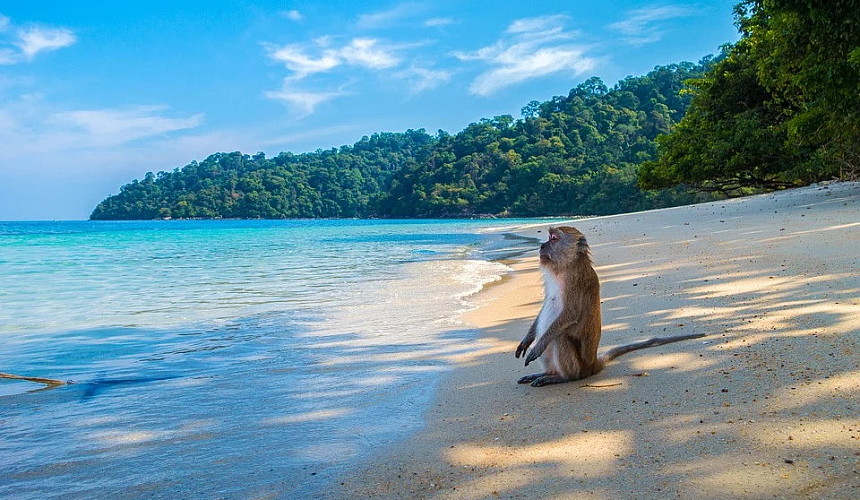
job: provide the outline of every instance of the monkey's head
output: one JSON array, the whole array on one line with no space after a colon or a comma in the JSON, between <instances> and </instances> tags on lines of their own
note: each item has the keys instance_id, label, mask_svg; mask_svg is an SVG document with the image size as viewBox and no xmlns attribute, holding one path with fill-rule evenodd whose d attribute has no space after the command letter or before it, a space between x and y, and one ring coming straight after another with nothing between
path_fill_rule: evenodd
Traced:
<instances>
[{"instance_id":1,"label":"monkey's head","mask_svg":"<svg viewBox=\"0 0 860 500\"><path fill-rule=\"evenodd\" d=\"M585 237L580 231L573 227L567 226L550 227L548 240L540 246L540 264L553 272L558 272L568 265L576 263L581 259L590 259L589 247Z\"/></svg>"}]
</instances>

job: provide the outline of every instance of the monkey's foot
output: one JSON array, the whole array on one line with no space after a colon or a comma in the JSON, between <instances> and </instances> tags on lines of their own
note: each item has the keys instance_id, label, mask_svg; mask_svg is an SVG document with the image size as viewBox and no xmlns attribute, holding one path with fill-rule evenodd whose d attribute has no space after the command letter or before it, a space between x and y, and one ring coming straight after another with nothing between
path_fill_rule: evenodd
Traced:
<instances>
[{"instance_id":1,"label":"monkey's foot","mask_svg":"<svg viewBox=\"0 0 860 500\"><path fill-rule=\"evenodd\" d=\"M517 384L523 384L530 383L539 378L544 377L548 375L547 373L536 373L538 374L533 374L525 376L518 380Z\"/></svg>"},{"instance_id":2,"label":"monkey's foot","mask_svg":"<svg viewBox=\"0 0 860 500\"><path fill-rule=\"evenodd\" d=\"M534 387L538 387L555 384L567 382L571 379L569 379L555 375L542 374L542 375L535 378L530 384Z\"/></svg>"}]
</instances>

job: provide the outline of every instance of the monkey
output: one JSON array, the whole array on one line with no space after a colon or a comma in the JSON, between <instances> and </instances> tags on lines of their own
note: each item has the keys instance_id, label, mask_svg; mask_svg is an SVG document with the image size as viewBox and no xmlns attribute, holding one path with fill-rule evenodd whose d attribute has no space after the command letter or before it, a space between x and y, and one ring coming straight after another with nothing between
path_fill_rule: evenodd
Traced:
<instances>
[{"instance_id":1,"label":"monkey","mask_svg":"<svg viewBox=\"0 0 860 500\"><path fill-rule=\"evenodd\" d=\"M582 379L600 372L608 362L624 354L637 350L679 341L704 337L705 333L654 338L612 348L598 358L597 353L601 335L600 284L597 274L593 267L589 246L583 233L571 226L549 227L548 240L540 245L539 256L544 279L544 299L541 310L515 351L515 357L525 356L525 366L542 356L544 372L525 376L518 380L520 384L530 383L535 387L561 383Z\"/></svg>"}]
</instances>

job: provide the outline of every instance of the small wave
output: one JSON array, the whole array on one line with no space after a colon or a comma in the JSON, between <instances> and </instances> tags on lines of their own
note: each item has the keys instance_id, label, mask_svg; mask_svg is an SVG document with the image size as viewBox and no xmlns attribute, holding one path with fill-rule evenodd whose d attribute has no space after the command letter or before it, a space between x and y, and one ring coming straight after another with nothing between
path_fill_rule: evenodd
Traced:
<instances>
[{"instance_id":1,"label":"small wave","mask_svg":"<svg viewBox=\"0 0 860 500\"><path fill-rule=\"evenodd\" d=\"M400 275L382 282L354 283L345 295L351 302L332 311L327 322L326 330L353 332L371 338L385 337L384 342L400 342L432 341L445 333L445 329L460 328L464 325L460 319L463 313L476 307L468 298L479 292L488 284L499 280L512 269L503 264L484 260L447 259L412 262L404 264Z\"/></svg>"}]
</instances>

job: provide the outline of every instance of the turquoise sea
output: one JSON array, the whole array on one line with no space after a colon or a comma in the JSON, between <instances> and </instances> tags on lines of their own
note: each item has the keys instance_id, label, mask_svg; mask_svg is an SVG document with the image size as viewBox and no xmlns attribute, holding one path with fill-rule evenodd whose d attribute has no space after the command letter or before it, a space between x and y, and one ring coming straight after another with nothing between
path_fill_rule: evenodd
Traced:
<instances>
[{"instance_id":1,"label":"turquoise sea","mask_svg":"<svg viewBox=\"0 0 860 500\"><path fill-rule=\"evenodd\" d=\"M459 320L461 313L473 307L473 294L508 271L498 259L535 246L533 242L505 236L503 228L534 221L512 220L395 221L337 220L307 221L216 221L64 222L0 222L0 372L73 381L53 390L28 382L0 380L0 498L19 499L163 498L290 498L319 491L339 471L386 444L418 430L440 374L450 367L448 356L469 350L476 333Z\"/></svg>"}]
</instances>

